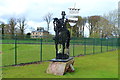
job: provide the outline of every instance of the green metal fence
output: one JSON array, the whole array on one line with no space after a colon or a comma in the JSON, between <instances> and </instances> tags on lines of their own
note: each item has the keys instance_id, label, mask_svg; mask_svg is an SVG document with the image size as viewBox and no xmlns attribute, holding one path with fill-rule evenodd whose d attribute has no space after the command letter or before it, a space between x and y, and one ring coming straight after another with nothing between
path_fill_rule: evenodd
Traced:
<instances>
[{"instance_id":1,"label":"green metal fence","mask_svg":"<svg viewBox=\"0 0 120 80\"><path fill-rule=\"evenodd\" d=\"M55 50L54 41L52 37L42 37L38 39L24 38L20 36L13 36L15 37L11 39L10 36L6 36L2 39L2 64L3 62L2 66L15 65L19 64L35 62L40 61L45 61L49 60L53 58L55 58ZM96 38L71 38L70 47L70 56L78 56L94 54L105 52L112 50L114 50L118 48L118 39L116 38L103 39L102 37L102 39Z\"/></svg>"}]
</instances>

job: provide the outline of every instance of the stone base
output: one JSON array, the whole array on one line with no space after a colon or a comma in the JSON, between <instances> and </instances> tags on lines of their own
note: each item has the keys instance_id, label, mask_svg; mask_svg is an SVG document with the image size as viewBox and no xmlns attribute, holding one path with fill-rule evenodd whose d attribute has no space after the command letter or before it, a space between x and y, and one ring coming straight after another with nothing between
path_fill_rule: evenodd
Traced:
<instances>
[{"instance_id":1,"label":"stone base","mask_svg":"<svg viewBox=\"0 0 120 80\"><path fill-rule=\"evenodd\" d=\"M72 59L67 62L50 62L50 63L46 71L47 73L57 75L64 75L64 73L69 72L74 72L73 63L74 65L74 59Z\"/></svg>"}]
</instances>

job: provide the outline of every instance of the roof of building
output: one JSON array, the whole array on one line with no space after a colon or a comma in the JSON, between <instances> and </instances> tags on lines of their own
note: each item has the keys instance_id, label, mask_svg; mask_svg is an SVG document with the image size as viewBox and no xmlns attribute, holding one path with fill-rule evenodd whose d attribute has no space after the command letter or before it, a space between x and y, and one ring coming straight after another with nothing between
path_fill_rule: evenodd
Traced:
<instances>
[{"instance_id":1,"label":"roof of building","mask_svg":"<svg viewBox=\"0 0 120 80\"><path fill-rule=\"evenodd\" d=\"M31 32L48 32L49 34L49 32L45 30L40 30L42 31L38 30L33 31Z\"/></svg>"},{"instance_id":2,"label":"roof of building","mask_svg":"<svg viewBox=\"0 0 120 80\"><path fill-rule=\"evenodd\" d=\"M37 27L37 30L33 31L32 30L32 34L34 32L45 32L50 33L47 31L43 29L45 28L41 27Z\"/></svg>"}]
</instances>

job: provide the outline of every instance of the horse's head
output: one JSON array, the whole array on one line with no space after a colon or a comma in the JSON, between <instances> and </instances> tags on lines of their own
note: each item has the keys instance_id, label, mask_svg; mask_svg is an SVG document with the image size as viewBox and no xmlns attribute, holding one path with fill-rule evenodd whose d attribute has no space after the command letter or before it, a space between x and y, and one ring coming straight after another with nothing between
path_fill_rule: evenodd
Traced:
<instances>
[{"instance_id":1,"label":"horse's head","mask_svg":"<svg viewBox=\"0 0 120 80\"><path fill-rule=\"evenodd\" d=\"M54 26L54 31L56 31L60 29L62 27L62 23L61 23L60 19L56 18L55 17L53 22Z\"/></svg>"}]
</instances>

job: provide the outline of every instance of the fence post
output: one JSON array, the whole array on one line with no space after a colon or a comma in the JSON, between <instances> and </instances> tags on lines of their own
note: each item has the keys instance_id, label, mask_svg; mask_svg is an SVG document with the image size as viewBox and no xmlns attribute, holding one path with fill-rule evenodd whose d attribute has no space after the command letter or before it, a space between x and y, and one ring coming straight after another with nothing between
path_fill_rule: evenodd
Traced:
<instances>
[{"instance_id":1,"label":"fence post","mask_svg":"<svg viewBox=\"0 0 120 80\"><path fill-rule=\"evenodd\" d=\"M113 37L112 40L112 51L113 49L113 45L114 47L113 42Z\"/></svg>"},{"instance_id":2,"label":"fence post","mask_svg":"<svg viewBox=\"0 0 120 80\"><path fill-rule=\"evenodd\" d=\"M102 52L102 37L101 39L101 54Z\"/></svg>"},{"instance_id":3,"label":"fence post","mask_svg":"<svg viewBox=\"0 0 120 80\"><path fill-rule=\"evenodd\" d=\"M95 39L93 37L93 55L95 52Z\"/></svg>"},{"instance_id":4,"label":"fence post","mask_svg":"<svg viewBox=\"0 0 120 80\"><path fill-rule=\"evenodd\" d=\"M108 50L108 38L107 40L107 52Z\"/></svg>"},{"instance_id":5,"label":"fence post","mask_svg":"<svg viewBox=\"0 0 120 80\"><path fill-rule=\"evenodd\" d=\"M119 49L120 48L119 44L120 46L120 38L117 38L117 49Z\"/></svg>"},{"instance_id":6,"label":"fence post","mask_svg":"<svg viewBox=\"0 0 120 80\"><path fill-rule=\"evenodd\" d=\"M74 42L73 45L73 58L75 56L74 53Z\"/></svg>"},{"instance_id":7,"label":"fence post","mask_svg":"<svg viewBox=\"0 0 120 80\"><path fill-rule=\"evenodd\" d=\"M84 55L86 55L86 38L84 38Z\"/></svg>"},{"instance_id":8,"label":"fence post","mask_svg":"<svg viewBox=\"0 0 120 80\"><path fill-rule=\"evenodd\" d=\"M118 49L118 43L119 45L118 41L118 37L116 40L116 49Z\"/></svg>"},{"instance_id":9,"label":"fence post","mask_svg":"<svg viewBox=\"0 0 120 80\"><path fill-rule=\"evenodd\" d=\"M41 36L40 43L40 61L42 61L42 38Z\"/></svg>"},{"instance_id":10,"label":"fence post","mask_svg":"<svg viewBox=\"0 0 120 80\"><path fill-rule=\"evenodd\" d=\"M15 34L15 65L17 65L17 38Z\"/></svg>"}]
</instances>

